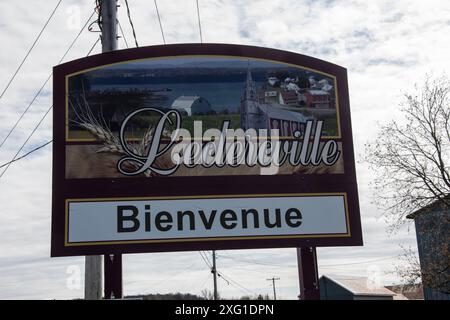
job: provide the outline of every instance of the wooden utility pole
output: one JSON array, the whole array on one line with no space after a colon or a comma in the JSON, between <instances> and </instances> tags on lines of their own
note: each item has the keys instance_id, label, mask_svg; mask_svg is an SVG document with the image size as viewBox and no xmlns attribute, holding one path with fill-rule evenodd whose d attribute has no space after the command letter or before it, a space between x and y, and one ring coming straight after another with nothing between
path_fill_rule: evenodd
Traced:
<instances>
[{"instance_id":1,"label":"wooden utility pole","mask_svg":"<svg viewBox=\"0 0 450 320\"><path fill-rule=\"evenodd\" d=\"M86 300L98 300L102 299L102 261L101 256L86 256L85 259L85 296L84 296Z\"/></svg>"},{"instance_id":2,"label":"wooden utility pole","mask_svg":"<svg viewBox=\"0 0 450 320\"><path fill-rule=\"evenodd\" d=\"M300 294L299 296L301 300L320 300L319 282L316 249L315 247L302 247L297 249L297 253L298 265L300 288Z\"/></svg>"},{"instance_id":3,"label":"wooden utility pole","mask_svg":"<svg viewBox=\"0 0 450 320\"><path fill-rule=\"evenodd\" d=\"M213 263L211 272L213 273L214 291L214 300L218 300L217 282L217 276L216 259L216 251L214 250L213 249L212 256Z\"/></svg>"},{"instance_id":4,"label":"wooden utility pole","mask_svg":"<svg viewBox=\"0 0 450 320\"><path fill-rule=\"evenodd\" d=\"M117 50L117 0L101 0L100 5L102 33L101 32L102 53ZM102 256L85 256L85 300L97 300L102 298L103 273L102 270ZM122 298L122 258L120 254L118 255L105 255L104 262L105 284L105 298Z\"/></svg>"},{"instance_id":5,"label":"wooden utility pole","mask_svg":"<svg viewBox=\"0 0 450 320\"><path fill-rule=\"evenodd\" d=\"M101 21L102 31L101 35L102 49L102 53L113 51L117 50L118 46L118 40L117 25L117 0L101 0Z\"/></svg>"},{"instance_id":6,"label":"wooden utility pole","mask_svg":"<svg viewBox=\"0 0 450 320\"><path fill-rule=\"evenodd\" d=\"M273 290L274 296L274 300L278 300L276 298L276 289L275 282L276 280L280 280L280 278L278 277L273 277L265 280L272 281Z\"/></svg>"}]
</instances>

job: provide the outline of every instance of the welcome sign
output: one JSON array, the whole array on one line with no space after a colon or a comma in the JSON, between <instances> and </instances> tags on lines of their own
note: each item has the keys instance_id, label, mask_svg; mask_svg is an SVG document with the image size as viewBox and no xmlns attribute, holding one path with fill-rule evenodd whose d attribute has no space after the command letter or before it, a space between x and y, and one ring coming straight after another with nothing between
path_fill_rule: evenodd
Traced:
<instances>
[{"instance_id":1,"label":"welcome sign","mask_svg":"<svg viewBox=\"0 0 450 320\"><path fill-rule=\"evenodd\" d=\"M52 229L52 256L110 253L280 247L358 245L362 243L351 131L346 72L344 68L306 56L267 48L217 44L184 44L140 48L113 52L72 61L54 68L54 139Z\"/></svg>"}]
</instances>

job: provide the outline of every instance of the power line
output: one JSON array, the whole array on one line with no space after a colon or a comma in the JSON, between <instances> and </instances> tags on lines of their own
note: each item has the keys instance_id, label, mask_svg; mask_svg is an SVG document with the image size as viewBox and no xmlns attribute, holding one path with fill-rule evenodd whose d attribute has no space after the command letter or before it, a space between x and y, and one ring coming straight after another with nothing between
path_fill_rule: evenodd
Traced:
<instances>
[{"instance_id":1,"label":"power line","mask_svg":"<svg viewBox=\"0 0 450 320\"><path fill-rule=\"evenodd\" d=\"M206 252L205 251L201 251L203 255L207 261L209 265L212 265L211 261L210 261Z\"/></svg>"},{"instance_id":2,"label":"power line","mask_svg":"<svg viewBox=\"0 0 450 320\"><path fill-rule=\"evenodd\" d=\"M126 47L127 48L129 48L127 40L125 35L121 24L119 20L117 20L119 26L120 32L121 30L122 37L124 40Z\"/></svg>"},{"instance_id":3,"label":"power line","mask_svg":"<svg viewBox=\"0 0 450 320\"><path fill-rule=\"evenodd\" d=\"M101 32L102 30L102 11L101 1L103 0L96 0L96 5L94 11L97 12L97 19L92 23L88 29L93 32ZM91 26L95 23L97 23L99 30L100 31L93 31L93 29L91 29Z\"/></svg>"},{"instance_id":4,"label":"power line","mask_svg":"<svg viewBox=\"0 0 450 320\"><path fill-rule=\"evenodd\" d=\"M50 74L35 95L26 108L21 114L6 136L2 141L0 144L0 149L8 139L10 136L14 131L22 119L26 114L34 103L37 98L41 93L45 87L52 76L52 72ZM57 64L60 64L64 59L70 50L71 50L75 43L78 39L83 31L89 23L89 22L95 13L95 11L94 11L87 20L66 51Z\"/></svg>"},{"instance_id":5,"label":"power line","mask_svg":"<svg viewBox=\"0 0 450 320\"><path fill-rule=\"evenodd\" d=\"M258 294L254 291L249 289L242 285L238 282L232 279L228 276L225 276L222 272L218 271L218 276L224 280L229 284L230 284L244 292L254 294Z\"/></svg>"},{"instance_id":6,"label":"power line","mask_svg":"<svg viewBox=\"0 0 450 320\"><path fill-rule=\"evenodd\" d=\"M266 266L271 266L278 267L285 266L287 265L273 264L260 261L257 261L253 259L245 259L241 258L241 259L234 257L226 255L223 255L224 258L233 260L247 263L252 264L254 264Z\"/></svg>"},{"instance_id":7,"label":"power line","mask_svg":"<svg viewBox=\"0 0 450 320\"><path fill-rule=\"evenodd\" d=\"M5 168L0 175L0 179L3 176L10 166L15 160L17 157L17 156L22 150L34 134L39 127L50 111L52 109L53 105L51 106L50 106L44 115L38 123L34 128L25 141L21 146L14 156L12 160L8 163L7 164Z\"/></svg>"},{"instance_id":8,"label":"power line","mask_svg":"<svg viewBox=\"0 0 450 320\"><path fill-rule=\"evenodd\" d=\"M53 142L53 140L51 140L33 149L21 156L2 165L0 165L0 168L2 168L6 166L11 164L12 163L20 160L26 157L36 151L37 151L42 148Z\"/></svg>"},{"instance_id":9,"label":"power line","mask_svg":"<svg viewBox=\"0 0 450 320\"><path fill-rule=\"evenodd\" d=\"M200 42L203 43L202 30L200 17L200 13L199 4L198 0L196 0L197 13L198 23L200 39Z\"/></svg>"},{"instance_id":10,"label":"power line","mask_svg":"<svg viewBox=\"0 0 450 320\"><path fill-rule=\"evenodd\" d=\"M254 264L259 265L275 267L297 267L296 265L276 264L274 264L262 261L251 259L239 258L227 255L222 255L223 258L229 259L233 260L250 264ZM391 256L387 257L384 257L375 259L367 260L356 262L346 263L336 264L320 265L320 268L334 267L339 266L343 266L360 264L364 264L381 261L385 260L389 260L394 259L399 257L397 256Z\"/></svg>"},{"instance_id":11,"label":"power line","mask_svg":"<svg viewBox=\"0 0 450 320\"><path fill-rule=\"evenodd\" d=\"M99 36L98 38L93 45L89 51L87 55L88 57L94 49L96 45L97 45L101 38Z\"/></svg>"},{"instance_id":12,"label":"power line","mask_svg":"<svg viewBox=\"0 0 450 320\"><path fill-rule=\"evenodd\" d=\"M160 14L158 9L157 2L158 1L154 0L154 2L155 6L158 19L160 27L161 35L162 35L163 43L166 44L166 42L165 38L162 24Z\"/></svg>"},{"instance_id":13,"label":"power line","mask_svg":"<svg viewBox=\"0 0 450 320\"><path fill-rule=\"evenodd\" d=\"M48 114L49 112L53 107L53 105L50 106L50 107L43 116L39 122L35 127L22 145L11 160L8 162L0 166L0 168L5 167L6 165L6 167L2 172L0 175L0 179L3 176L8 169L12 163L24 158L34 152L44 147L54 140L52 140L47 142L43 144L32 150L26 154L18 158L17 157L18 155L22 150L39 127ZM96 44L97 44L99 40L98 38L88 53L87 56L91 53Z\"/></svg>"},{"instance_id":14,"label":"power line","mask_svg":"<svg viewBox=\"0 0 450 320\"><path fill-rule=\"evenodd\" d=\"M133 22L131 16L131 15L129 7L128 2L129 1L125 0L126 7L127 9L127 13L129 21L130 24L132 29L133 35L135 41L136 47L139 47L137 40L136 34Z\"/></svg>"},{"instance_id":15,"label":"power line","mask_svg":"<svg viewBox=\"0 0 450 320\"><path fill-rule=\"evenodd\" d=\"M59 0L49 17L40 31L38 35L35 39L32 45L29 49L19 65L15 71L0 95L0 99L1 99L10 86L13 81L25 62L33 49L37 43L44 31L60 5L62 1L63 0Z\"/></svg>"},{"instance_id":16,"label":"power line","mask_svg":"<svg viewBox=\"0 0 450 320\"><path fill-rule=\"evenodd\" d=\"M385 260L389 260L394 259L399 257L397 256L389 256L391 257L386 257L375 259L363 261L347 263L337 264L332 264L320 266L322 268L332 267L341 266L353 265L360 264L364 264L381 261Z\"/></svg>"},{"instance_id":17,"label":"power line","mask_svg":"<svg viewBox=\"0 0 450 320\"><path fill-rule=\"evenodd\" d=\"M204 285L208 282L210 275L208 274L202 283L199 287L199 290L197 290L201 293L200 289L201 290L206 286Z\"/></svg>"},{"instance_id":18,"label":"power line","mask_svg":"<svg viewBox=\"0 0 450 320\"><path fill-rule=\"evenodd\" d=\"M205 263L210 270L212 267L212 266L207 258L203 255L201 251L197 252L199 253Z\"/></svg>"}]
</instances>

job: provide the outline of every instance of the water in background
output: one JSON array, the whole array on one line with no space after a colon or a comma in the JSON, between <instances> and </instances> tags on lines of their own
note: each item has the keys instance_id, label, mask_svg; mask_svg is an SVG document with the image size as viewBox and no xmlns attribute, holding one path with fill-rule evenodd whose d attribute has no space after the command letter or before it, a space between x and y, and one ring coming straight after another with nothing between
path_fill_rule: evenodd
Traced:
<instances>
[{"instance_id":1,"label":"water in background","mask_svg":"<svg viewBox=\"0 0 450 320\"><path fill-rule=\"evenodd\" d=\"M206 99L211 105L214 110L219 111L227 109L230 111L236 111L240 105L240 101L244 88L245 82L217 82L215 83L169 83L157 85L153 84L132 84L128 85L124 84L112 85L92 85L92 90L102 90L113 89L120 90L139 89L146 90L171 89L171 91L165 92L159 92L154 94L167 96L166 100L155 101L152 99L148 99L146 106L151 107L170 107L175 99L183 95L188 96L200 96ZM259 87L264 83L261 82L255 84Z\"/></svg>"}]
</instances>

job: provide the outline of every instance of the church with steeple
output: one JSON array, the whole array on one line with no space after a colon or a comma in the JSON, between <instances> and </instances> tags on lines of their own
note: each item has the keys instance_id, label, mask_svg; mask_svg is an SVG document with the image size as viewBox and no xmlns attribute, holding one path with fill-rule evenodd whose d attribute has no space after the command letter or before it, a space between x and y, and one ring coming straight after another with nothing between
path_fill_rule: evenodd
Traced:
<instances>
[{"instance_id":1,"label":"church with steeple","mask_svg":"<svg viewBox=\"0 0 450 320\"><path fill-rule=\"evenodd\" d=\"M250 67L247 71L247 76L245 86L241 100L241 106L240 110L241 116L241 128L245 130L250 128L257 129L266 129L268 124L267 113L263 111L260 107L259 99L255 83L252 78Z\"/></svg>"}]
</instances>

